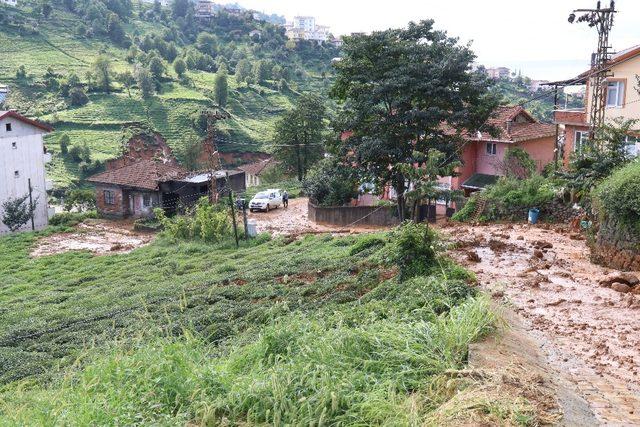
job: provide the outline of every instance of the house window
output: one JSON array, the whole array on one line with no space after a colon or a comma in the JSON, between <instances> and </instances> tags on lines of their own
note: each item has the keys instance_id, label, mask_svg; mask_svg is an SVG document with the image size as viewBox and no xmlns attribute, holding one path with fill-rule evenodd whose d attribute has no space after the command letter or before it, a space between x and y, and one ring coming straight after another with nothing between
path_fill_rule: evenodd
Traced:
<instances>
[{"instance_id":1,"label":"house window","mask_svg":"<svg viewBox=\"0 0 640 427\"><path fill-rule=\"evenodd\" d=\"M20 176L20 174L18 170L17 170L15 171L14 172L14 178L19 178Z\"/></svg>"},{"instance_id":2,"label":"house window","mask_svg":"<svg viewBox=\"0 0 640 427\"><path fill-rule=\"evenodd\" d=\"M486 151L487 155L492 155L492 156L497 154L497 144L495 143L487 143L486 146Z\"/></svg>"},{"instance_id":3,"label":"house window","mask_svg":"<svg viewBox=\"0 0 640 427\"><path fill-rule=\"evenodd\" d=\"M609 82L607 89L607 107L622 107L623 105L625 84L621 81L617 81L613 82Z\"/></svg>"},{"instance_id":4,"label":"house window","mask_svg":"<svg viewBox=\"0 0 640 427\"><path fill-rule=\"evenodd\" d=\"M575 136L574 151L575 151L579 153L583 151L588 141L589 132L580 131L576 131Z\"/></svg>"},{"instance_id":5,"label":"house window","mask_svg":"<svg viewBox=\"0 0 640 427\"><path fill-rule=\"evenodd\" d=\"M103 194L104 196L104 201L105 205L115 205L115 194L113 191L109 190L104 190Z\"/></svg>"},{"instance_id":6,"label":"house window","mask_svg":"<svg viewBox=\"0 0 640 427\"><path fill-rule=\"evenodd\" d=\"M17 142L12 142L12 147L13 149L17 149Z\"/></svg>"},{"instance_id":7,"label":"house window","mask_svg":"<svg viewBox=\"0 0 640 427\"><path fill-rule=\"evenodd\" d=\"M143 207L150 207L152 206L152 202L151 195L149 194L143 194Z\"/></svg>"},{"instance_id":8,"label":"house window","mask_svg":"<svg viewBox=\"0 0 640 427\"><path fill-rule=\"evenodd\" d=\"M12 124L10 123L6 123L5 126L6 131L8 132L12 131Z\"/></svg>"}]
</instances>

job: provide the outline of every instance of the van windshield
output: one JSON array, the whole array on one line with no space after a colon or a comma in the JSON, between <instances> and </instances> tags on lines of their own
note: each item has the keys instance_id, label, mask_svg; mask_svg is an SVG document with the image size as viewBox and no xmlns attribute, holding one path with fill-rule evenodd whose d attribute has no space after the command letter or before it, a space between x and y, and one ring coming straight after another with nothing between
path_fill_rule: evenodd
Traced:
<instances>
[{"instance_id":1,"label":"van windshield","mask_svg":"<svg viewBox=\"0 0 640 427\"><path fill-rule=\"evenodd\" d=\"M264 192L262 192L257 194L256 193L255 199L267 199L269 198L269 194Z\"/></svg>"}]
</instances>

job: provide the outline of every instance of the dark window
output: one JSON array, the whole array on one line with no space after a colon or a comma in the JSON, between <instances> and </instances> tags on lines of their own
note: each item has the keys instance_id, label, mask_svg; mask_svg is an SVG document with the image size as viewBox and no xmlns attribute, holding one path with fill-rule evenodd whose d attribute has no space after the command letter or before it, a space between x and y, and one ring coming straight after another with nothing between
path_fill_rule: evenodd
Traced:
<instances>
[{"instance_id":1,"label":"dark window","mask_svg":"<svg viewBox=\"0 0 640 427\"><path fill-rule=\"evenodd\" d=\"M103 195L104 193L104 201L105 205L115 205L115 194L113 191L109 190L104 190Z\"/></svg>"},{"instance_id":2,"label":"dark window","mask_svg":"<svg viewBox=\"0 0 640 427\"><path fill-rule=\"evenodd\" d=\"M200 194L207 194L208 192L208 186L206 185L202 185L199 190Z\"/></svg>"},{"instance_id":3,"label":"dark window","mask_svg":"<svg viewBox=\"0 0 640 427\"><path fill-rule=\"evenodd\" d=\"M151 194L144 194L143 197L143 207L148 207L152 206Z\"/></svg>"},{"instance_id":4,"label":"dark window","mask_svg":"<svg viewBox=\"0 0 640 427\"><path fill-rule=\"evenodd\" d=\"M12 124L10 123L6 123L5 126L7 132L12 131Z\"/></svg>"},{"instance_id":5,"label":"dark window","mask_svg":"<svg viewBox=\"0 0 640 427\"><path fill-rule=\"evenodd\" d=\"M486 151L488 155L496 155L497 153L497 144L495 143L487 143L486 146Z\"/></svg>"},{"instance_id":6,"label":"dark window","mask_svg":"<svg viewBox=\"0 0 640 427\"><path fill-rule=\"evenodd\" d=\"M12 147L13 149L17 149L17 142L12 142Z\"/></svg>"},{"instance_id":7,"label":"dark window","mask_svg":"<svg viewBox=\"0 0 640 427\"><path fill-rule=\"evenodd\" d=\"M19 178L20 176L20 174L18 170L14 171L14 176L15 178Z\"/></svg>"}]
</instances>

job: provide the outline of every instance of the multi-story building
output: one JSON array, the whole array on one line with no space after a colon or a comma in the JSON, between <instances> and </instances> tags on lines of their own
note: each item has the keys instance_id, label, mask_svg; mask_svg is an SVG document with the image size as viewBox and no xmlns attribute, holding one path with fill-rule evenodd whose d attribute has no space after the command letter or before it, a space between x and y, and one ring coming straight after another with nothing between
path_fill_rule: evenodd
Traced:
<instances>
[{"instance_id":1,"label":"multi-story building","mask_svg":"<svg viewBox=\"0 0 640 427\"><path fill-rule=\"evenodd\" d=\"M16 7L18 5L18 1L16 0L0 0L0 3Z\"/></svg>"},{"instance_id":2,"label":"multi-story building","mask_svg":"<svg viewBox=\"0 0 640 427\"><path fill-rule=\"evenodd\" d=\"M198 0L196 7L196 17L201 18L209 18L214 16L214 2L210 0Z\"/></svg>"},{"instance_id":3,"label":"multi-story building","mask_svg":"<svg viewBox=\"0 0 640 427\"><path fill-rule=\"evenodd\" d=\"M640 74L640 44L613 55L608 65L611 75L607 79L606 103L605 120L609 122L616 118L640 120L640 94L636 88L640 87L640 83L637 79ZM586 107L582 108L557 110L554 114L555 123L559 124L564 142L563 147L563 161L566 166L569 162L572 154L581 150L584 145L588 143L588 138L591 126L588 113L591 109L591 90L592 82L590 78L593 70L589 70L574 79L563 83L582 84L586 85L585 100ZM640 121L635 125L636 131L627 136L628 151L637 156L640 152Z\"/></svg>"},{"instance_id":4,"label":"multi-story building","mask_svg":"<svg viewBox=\"0 0 640 427\"><path fill-rule=\"evenodd\" d=\"M495 68L487 68L486 71L487 75L491 78L497 79L501 79L508 78L510 75L510 69L505 67L497 67Z\"/></svg>"},{"instance_id":5,"label":"multi-story building","mask_svg":"<svg viewBox=\"0 0 640 427\"><path fill-rule=\"evenodd\" d=\"M304 16L295 16L293 21L285 25L287 38L294 40L308 40L320 42L325 42L330 40L330 31L329 26L317 25L314 17Z\"/></svg>"},{"instance_id":6,"label":"multi-story building","mask_svg":"<svg viewBox=\"0 0 640 427\"><path fill-rule=\"evenodd\" d=\"M27 118L13 111L0 111L0 204L10 199L20 198L28 195L31 188L31 198L35 207L33 217L33 226L36 230L44 228L48 225L49 212L46 191L51 189L51 182L46 180L45 166L50 160L50 154L46 153L46 149L43 142L43 135L53 130L47 125ZM0 234L9 232L8 227L0 222ZM21 229L30 230L32 226L31 221Z\"/></svg>"}]
</instances>

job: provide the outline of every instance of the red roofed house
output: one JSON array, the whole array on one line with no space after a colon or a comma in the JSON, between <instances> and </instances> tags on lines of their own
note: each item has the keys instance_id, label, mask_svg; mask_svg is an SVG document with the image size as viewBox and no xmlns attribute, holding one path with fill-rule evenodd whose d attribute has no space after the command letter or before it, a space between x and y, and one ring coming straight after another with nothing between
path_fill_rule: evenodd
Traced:
<instances>
[{"instance_id":1,"label":"red roofed house","mask_svg":"<svg viewBox=\"0 0 640 427\"><path fill-rule=\"evenodd\" d=\"M555 125L540 123L523 108L519 106L501 106L486 123L493 126L497 131L497 135L493 136L485 131L467 137L462 153L461 159L463 164L458 170L459 176L451 177L444 177L439 180L442 186L453 190L462 189L467 193L479 190L497 181L498 177L502 175L501 166L506 150L511 147L519 147L526 151L535 162L537 170L541 172L546 165L554 160L555 140Z\"/></svg>"},{"instance_id":2,"label":"red roofed house","mask_svg":"<svg viewBox=\"0 0 640 427\"><path fill-rule=\"evenodd\" d=\"M154 208L163 208L168 214L172 214L181 206L189 206L195 204L199 198L210 195L211 177L210 172L198 173L191 173L177 165L156 160L143 159L136 162L92 176L88 180L96 185L96 200L98 212L103 216L112 218L143 217L151 215ZM237 170L215 171L216 185L216 192L220 193L226 186L226 177L228 173L231 188L236 192L241 192L245 190L245 173Z\"/></svg>"},{"instance_id":3,"label":"red roofed house","mask_svg":"<svg viewBox=\"0 0 640 427\"><path fill-rule=\"evenodd\" d=\"M261 185L261 176L269 167L274 165L274 160L270 156L269 158L252 163L238 166L238 169L245 172L246 182L246 187L252 187Z\"/></svg>"},{"instance_id":4,"label":"red roofed house","mask_svg":"<svg viewBox=\"0 0 640 427\"><path fill-rule=\"evenodd\" d=\"M640 84L636 79L640 72L640 44L614 54L608 65L611 76L607 78L607 83L605 120L609 121L618 117L626 119L640 119L640 95L636 89ZM589 116L591 105L591 88L592 82L589 78L592 69L573 79L563 82L557 82L561 85L569 83L577 85L582 84L586 85L585 99L587 104L585 108L559 110L555 111L554 120L561 127L564 138L563 163L568 166L572 153L580 152L582 147L587 141L590 129ZM626 138L629 152L635 155L640 154L640 121L636 124L637 132Z\"/></svg>"},{"instance_id":5,"label":"red roofed house","mask_svg":"<svg viewBox=\"0 0 640 427\"><path fill-rule=\"evenodd\" d=\"M49 211L46 191L51 189L51 181L46 180L45 164L51 160L51 156L46 151L43 141L43 135L53 130L50 126L27 118L14 111L0 111L0 204L10 199L22 198L29 194L29 187L31 187L31 198L34 205L33 220L24 225L20 230L42 229L48 225ZM10 231L6 225L0 222L0 234L6 233Z\"/></svg>"}]
</instances>

